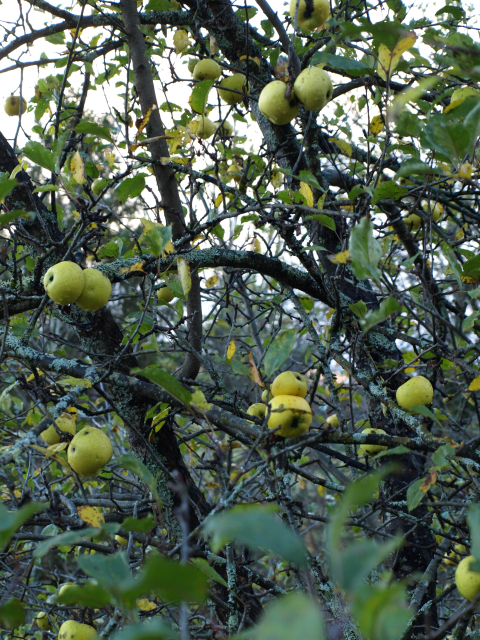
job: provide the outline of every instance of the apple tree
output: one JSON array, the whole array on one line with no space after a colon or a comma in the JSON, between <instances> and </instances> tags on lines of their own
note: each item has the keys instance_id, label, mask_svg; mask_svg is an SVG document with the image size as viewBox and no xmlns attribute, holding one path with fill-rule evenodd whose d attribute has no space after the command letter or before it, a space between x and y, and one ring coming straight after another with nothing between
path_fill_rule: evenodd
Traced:
<instances>
[{"instance_id":1,"label":"apple tree","mask_svg":"<svg viewBox=\"0 0 480 640\"><path fill-rule=\"evenodd\" d=\"M480 328L480 195L477 143L480 130L480 59L478 8L460 0L418 4L405 0L311 0L234 2L230 0L4 0L0 4L2 101L0 120L0 551L2 637L71 640L189 638L424 640L476 638L480 571L479 332Z\"/></svg>"}]
</instances>

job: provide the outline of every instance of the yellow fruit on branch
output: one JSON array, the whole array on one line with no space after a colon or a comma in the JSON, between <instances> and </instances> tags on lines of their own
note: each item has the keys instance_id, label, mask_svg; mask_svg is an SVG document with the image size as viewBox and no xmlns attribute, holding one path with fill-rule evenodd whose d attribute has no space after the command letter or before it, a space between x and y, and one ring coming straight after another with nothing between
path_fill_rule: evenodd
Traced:
<instances>
[{"instance_id":1,"label":"yellow fruit on branch","mask_svg":"<svg viewBox=\"0 0 480 640\"><path fill-rule=\"evenodd\" d=\"M298 101L293 91L288 99L286 97L287 85L281 81L275 80L265 86L260 94L258 104L260 112L269 120L274 124L279 125L283 125L288 124L291 120L295 118L298 113L299 105Z\"/></svg>"},{"instance_id":2,"label":"yellow fruit on branch","mask_svg":"<svg viewBox=\"0 0 480 640\"><path fill-rule=\"evenodd\" d=\"M20 114L20 96L9 96L6 100L4 104L4 109L8 116L12 117ZM22 114L26 112L27 107L27 103L22 96Z\"/></svg>"},{"instance_id":3,"label":"yellow fruit on branch","mask_svg":"<svg viewBox=\"0 0 480 640\"><path fill-rule=\"evenodd\" d=\"M54 265L48 269L44 277L44 287L47 294L54 302L60 305L67 305L76 302L82 293L85 285L85 279L84 272L79 265L70 261L64 261Z\"/></svg>"},{"instance_id":4,"label":"yellow fruit on branch","mask_svg":"<svg viewBox=\"0 0 480 640\"><path fill-rule=\"evenodd\" d=\"M329 75L323 69L313 66L303 70L296 79L293 87L295 95L302 104L306 110L314 111L323 109L333 96L333 86Z\"/></svg>"},{"instance_id":5,"label":"yellow fruit on branch","mask_svg":"<svg viewBox=\"0 0 480 640\"><path fill-rule=\"evenodd\" d=\"M340 426L339 420L337 414L333 414L326 419L326 423L330 426L334 428L339 428Z\"/></svg>"},{"instance_id":6,"label":"yellow fruit on branch","mask_svg":"<svg viewBox=\"0 0 480 640\"><path fill-rule=\"evenodd\" d=\"M250 93L250 86L246 84L246 76L240 73L235 74L225 78L220 82L220 86L217 90L220 98L230 105L234 105L243 101L243 90L248 94Z\"/></svg>"},{"instance_id":7,"label":"yellow fruit on branch","mask_svg":"<svg viewBox=\"0 0 480 640\"><path fill-rule=\"evenodd\" d=\"M83 271L85 282L82 292L75 303L84 310L89 311L96 311L106 305L111 295L112 287L110 280L98 269L88 268Z\"/></svg>"},{"instance_id":8,"label":"yellow fruit on branch","mask_svg":"<svg viewBox=\"0 0 480 640\"><path fill-rule=\"evenodd\" d=\"M108 437L99 429L88 426L75 435L68 448L67 455L68 461L72 469L80 476L94 476L111 460L113 453L112 445Z\"/></svg>"},{"instance_id":9,"label":"yellow fruit on branch","mask_svg":"<svg viewBox=\"0 0 480 640\"><path fill-rule=\"evenodd\" d=\"M71 620L68 620L61 625L58 636L58 640L97 640L98 636L95 629L92 626Z\"/></svg>"},{"instance_id":10,"label":"yellow fruit on branch","mask_svg":"<svg viewBox=\"0 0 480 640\"><path fill-rule=\"evenodd\" d=\"M312 31L325 23L329 16L330 12L330 4L329 0L290 0L290 14L293 22L298 5L297 20L297 26L307 31Z\"/></svg>"},{"instance_id":11,"label":"yellow fruit on branch","mask_svg":"<svg viewBox=\"0 0 480 640\"><path fill-rule=\"evenodd\" d=\"M170 303L176 296L176 295L173 290L169 287L168 286L164 286L157 291L157 297L159 301L162 301L166 303Z\"/></svg>"},{"instance_id":12,"label":"yellow fruit on branch","mask_svg":"<svg viewBox=\"0 0 480 640\"><path fill-rule=\"evenodd\" d=\"M264 390L261 395L261 400L266 403L268 403L271 399L273 396L271 392L267 389L264 389Z\"/></svg>"},{"instance_id":13,"label":"yellow fruit on branch","mask_svg":"<svg viewBox=\"0 0 480 640\"><path fill-rule=\"evenodd\" d=\"M289 371L285 371L277 376L271 386L271 394L275 397L281 395L285 395L298 396L304 399L307 393L307 380L304 376L297 372Z\"/></svg>"},{"instance_id":14,"label":"yellow fruit on branch","mask_svg":"<svg viewBox=\"0 0 480 640\"><path fill-rule=\"evenodd\" d=\"M267 405L262 403L254 403L248 408L246 413L249 415L262 419L264 419L265 416L267 412Z\"/></svg>"},{"instance_id":15,"label":"yellow fruit on branch","mask_svg":"<svg viewBox=\"0 0 480 640\"><path fill-rule=\"evenodd\" d=\"M215 61L211 59L204 59L197 62L193 70L193 78L200 81L207 80L214 80L220 77L222 70L221 66Z\"/></svg>"},{"instance_id":16,"label":"yellow fruit on branch","mask_svg":"<svg viewBox=\"0 0 480 640\"><path fill-rule=\"evenodd\" d=\"M215 124L217 128L217 133L221 136L228 137L232 135L234 129L233 125L229 122L225 120L226 121L216 121Z\"/></svg>"},{"instance_id":17,"label":"yellow fruit on branch","mask_svg":"<svg viewBox=\"0 0 480 640\"><path fill-rule=\"evenodd\" d=\"M409 410L416 406L428 405L432 402L434 394L433 388L429 380L423 376L416 376L411 378L397 389L396 394L396 399L399 406L405 410Z\"/></svg>"},{"instance_id":18,"label":"yellow fruit on branch","mask_svg":"<svg viewBox=\"0 0 480 640\"><path fill-rule=\"evenodd\" d=\"M52 624L56 624L56 617L50 613L50 617L43 611L37 614L35 621L39 629L43 631L47 631L52 630Z\"/></svg>"},{"instance_id":19,"label":"yellow fruit on branch","mask_svg":"<svg viewBox=\"0 0 480 640\"><path fill-rule=\"evenodd\" d=\"M457 567L455 574L455 582L458 590L462 596L471 601L473 601L480 592L480 572L471 570L471 566L475 561L474 555L471 555L461 560Z\"/></svg>"},{"instance_id":20,"label":"yellow fruit on branch","mask_svg":"<svg viewBox=\"0 0 480 640\"><path fill-rule=\"evenodd\" d=\"M272 398L269 403L270 411L270 415L268 421L268 428L272 430L277 429L276 434L286 438L292 438L297 437L309 430L313 418L310 406L306 400L298 396L288 395L279 395Z\"/></svg>"},{"instance_id":21,"label":"yellow fruit on branch","mask_svg":"<svg viewBox=\"0 0 480 640\"><path fill-rule=\"evenodd\" d=\"M387 449L387 447L383 445L367 444L363 444L359 446L359 455L363 455L372 456L383 451ZM386 434L385 430L379 429L371 428L367 428L361 431L366 434Z\"/></svg>"},{"instance_id":22,"label":"yellow fruit on branch","mask_svg":"<svg viewBox=\"0 0 480 640\"><path fill-rule=\"evenodd\" d=\"M194 132L197 137L203 139L207 139L213 136L217 128L213 122L206 116L199 115L192 120L193 123L197 123L197 125Z\"/></svg>"},{"instance_id":23,"label":"yellow fruit on branch","mask_svg":"<svg viewBox=\"0 0 480 640\"><path fill-rule=\"evenodd\" d=\"M76 432L76 425L74 417L68 413L63 413L54 421L60 431L67 433L74 436ZM60 443L60 438L54 426L52 425L40 434L42 439L49 445Z\"/></svg>"}]
</instances>

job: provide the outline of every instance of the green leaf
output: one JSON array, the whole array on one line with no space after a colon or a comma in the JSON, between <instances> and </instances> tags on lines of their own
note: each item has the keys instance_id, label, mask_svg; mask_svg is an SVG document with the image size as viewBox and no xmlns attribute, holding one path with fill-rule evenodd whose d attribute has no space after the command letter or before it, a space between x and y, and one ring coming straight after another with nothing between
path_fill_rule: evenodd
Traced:
<instances>
[{"instance_id":1,"label":"green leaf","mask_svg":"<svg viewBox=\"0 0 480 640\"><path fill-rule=\"evenodd\" d=\"M402 309L402 305L392 296L388 296L387 298L381 301L379 308L368 312L363 320L360 321L363 334L365 334L375 325L385 321L392 314Z\"/></svg>"},{"instance_id":2,"label":"green leaf","mask_svg":"<svg viewBox=\"0 0 480 640\"><path fill-rule=\"evenodd\" d=\"M149 0L149 1L145 9L147 11L170 11L174 8L168 0Z\"/></svg>"},{"instance_id":3,"label":"green leaf","mask_svg":"<svg viewBox=\"0 0 480 640\"><path fill-rule=\"evenodd\" d=\"M304 170L300 171L298 176L294 176L301 181L309 185L310 187L315 188L323 192L323 190L319 183L317 179L311 172Z\"/></svg>"},{"instance_id":4,"label":"green leaf","mask_svg":"<svg viewBox=\"0 0 480 640\"><path fill-rule=\"evenodd\" d=\"M135 531L148 534L156 525L153 516L148 516L139 519L132 517L128 517L121 523L121 528L126 531Z\"/></svg>"},{"instance_id":5,"label":"green leaf","mask_svg":"<svg viewBox=\"0 0 480 640\"><path fill-rule=\"evenodd\" d=\"M405 446L403 445L399 445L391 449L388 449L377 454L374 458L377 459L385 456L394 455L410 454L411 452L412 451Z\"/></svg>"},{"instance_id":6,"label":"green leaf","mask_svg":"<svg viewBox=\"0 0 480 640\"><path fill-rule=\"evenodd\" d=\"M85 541L90 537L99 532L98 528L87 528L74 531L69 531L59 534L41 542L36 545L33 555L37 558L40 558L46 555L52 547L73 545L81 541Z\"/></svg>"},{"instance_id":7,"label":"green leaf","mask_svg":"<svg viewBox=\"0 0 480 640\"><path fill-rule=\"evenodd\" d=\"M271 343L266 354L264 362L264 367L266 376L269 377L287 360L294 346L297 334L296 330L292 329L284 332L276 336Z\"/></svg>"},{"instance_id":8,"label":"green leaf","mask_svg":"<svg viewBox=\"0 0 480 640\"><path fill-rule=\"evenodd\" d=\"M60 188L56 185L52 184L47 184L36 187L33 192L34 193L53 192L57 192Z\"/></svg>"},{"instance_id":9,"label":"green leaf","mask_svg":"<svg viewBox=\"0 0 480 640\"><path fill-rule=\"evenodd\" d=\"M216 554L224 545L233 540L239 544L243 544L253 549L266 549L301 567L306 567L306 554L303 541L274 514L279 509L273 505L266 506L254 504L246 505L240 504L227 511L214 515L206 520L203 528L205 535L212 537L210 545Z\"/></svg>"},{"instance_id":10,"label":"green leaf","mask_svg":"<svg viewBox=\"0 0 480 640\"><path fill-rule=\"evenodd\" d=\"M134 369L133 372L137 375L144 376L165 390L170 395L188 407L190 405L192 396L191 392L182 385L178 380L156 365L150 365L144 369Z\"/></svg>"},{"instance_id":11,"label":"green leaf","mask_svg":"<svg viewBox=\"0 0 480 640\"><path fill-rule=\"evenodd\" d=\"M166 640L178 638L178 633L172 629L167 623L160 619L158 615L153 619L140 623L141 624L130 625L118 632L117 632L110 636L111 640Z\"/></svg>"},{"instance_id":12,"label":"green leaf","mask_svg":"<svg viewBox=\"0 0 480 640\"><path fill-rule=\"evenodd\" d=\"M437 423L439 427L443 428L442 424L431 410L427 407L423 405L418 405L411 408L410 412L414 414L419 414L432 420Z\"/></svg>"},{"instance_id":13,"label":"green leaf","mask_svg":"<svg viewBox=\"0 0 480 640\"><path fill-rule=\"evenodd\" d=\"M149 488L159 505L161 502L157 489L157 482L153 475L143 462L142 463L134 454L125 454L116 460L119 466L128 470L141 479ZM131 520L135 520L133 517Z\"/></svg>"},{"instance_id":14,"label":"green leaf","mask_svg":"<svg viewBox=\"0 0 480 640\"><path fill-rule=\"evenodd\" d=\"M480 571L480 503L475 503L468 506L467 521L470 532L470 552L474 557L476 561L474 565L470 568L474 571Z\"/></svg>"},{"instance_id":15,"label":"green leaf","mask_svg":"<svg viewBox=\"0 0 480 640\"><path fill-rule=\"evenodd\" d=\"M455 449L451 445L447 444L442 446L432 454L432 461L435 466L439 469L444 469L450 467L451 462L448 458L455 455Z\"/></svg>"},{"instance_id":16,"label":"green leaf","mask_svg":"<svg viewBox=\"0 0 480 640\"><path fill-rule=\"evenodd\" d=\"M8 511L6 507L0 503L0 548L2 549L10 540L14 533L18 531L22 525L34 515L46 509L48 505L32 502L13 512Z\"/></svg>"},{"instance_id":17,"label":"green leaf","mask_svg":"<svg viewBox=\"0 0 480 640\"><path fill-rule=\"evenodd\" d=\"M224 579L208 562L208 561L202 558L193 558L190 562L200 570L203 574L226 587L228 587L228 583Z\"/></svg>"},{"instance_id":18,"label":"green leaf","mask_svg":"<svg viewBox=\"0 0 480 640\"><path fill-rule=\"evenodd\" d=\"M326 640L326 634L322 615L319 606L307 595L298 591L276 599L267 606L258 624L231 640Z\"/></svg>"},{"instance_id":19,"label":"green leaf","mask_svg":"<svg viewBox=\"0 0 480 640\"><path fill-rule=\"evenodd\" d=\"M463 276L475 279L476 280L480 279L480 255L477 255L468 259L464 262L462 266L462 270Z\"/></svg>"},{"instance_id":20,"label":"green leaf","mask_svg":"<svg viewBox=\"0 0 480 640\"><path fill-rule=\"evenodd\" d=\"M170 241L172 237L172 230L171 226L153 225L145 230L140 239L141 243L145 244L153 255L157 258L162 254Z\"/></svg>"},{"instance_id":21,"label":"green leaf","mask_svg":"<svg viewBox=\"0 0 480 640\"><path fill-rule=\"evenodd\" d=\"M394 582L387 585L383 583L373 585L364 583L356 592L352 608L353 613L359 623L362 636L371 640L399 640L403 635L404 630L411 616L411 612L407 608L405 585L401 583Z\"/></svg>"},{"instance_id":22,"label":"green leaf","mask_svg":"<svg viewBox=\"0 0 480 640\"><path fill-rule=\"evenodd\" d=\"M208 99L208 96L211 88L218 80L204 80L197 83L193 89L189 101L190 106L194 112L202 115L204 114Z\"/></svg>"},{"instance_id":23,"label":"green leaf","mask_svg":"<svg viewBox=\"0 0 480 640\"><path fill-rule=\"evenodd\" d=\"M0 202L2 202L6 196L12 192L15 187L20 186L16 179L4 179L0 181Z\"/></svg>"},{"instance_id":24,"label":"green leaf","mask_svg":"<svg viewBox=\"0 0 480 640\"><path fill-rule=\"evenodd\" d=\"M83 120L75 128L76 132L83 134L89 134L101 138L110 142L113 142L110 130L108 127L102 126L94 122L90 122Z\"/></svg>"},{"instance_id":25,"label":"green leaf","mask_svg":"<svg viewBox=\"0 0 480 640\"><path fill-rule=\"evenodd\" d=\"M407 503L408 511L410 512L418 506L425 495L425 492L421 491L420 488L424 482L426 478L419 478L408 487L407 492Z\"/></svg>"},{"instance_id":26,"label":"green leaf","mask_svg":"<svg viewBox=\"0 0 480 640\"><path fill-rule=\"evenodd\" d=\"M373 237L373 224L371 220L364 216L359 223L352 229L349 241L349 247L350 257L352 261L352 268L357 278L361 280L372 278L376 281L380 280L380 272L377 266L382 254L382 249L380 243Z\"/></svg>"},{"instance_id":27,"label":"green leaf","mask_svg":"<svg viewBox=\"0 0 480 640\"><path fill-rule=\"evenodd\" d=\"M22 209L18 209L5 214L0 214L0 227L4 227L10 224L20 217L24 217L28 218L30 217L29 213Z\"/></svg>"},{"instance_id":28,"label":"green leaf","mask_svg":"<svg viewBox=\"0 0 480 640\"><path fill-rule=\"evenodd\" d=\"M450 266L460 288L462 288L462 266L455 255L454 251L445 243L441 245L442 251Z\"/></svg>"},{"instance_id":29,"label":"green leaf","mask_svg":"<svg viewBox=\"0 0 480 640\"><path fill-rule=\"evenodd\" d=\"M112 603L112 600L109 591L94 583L88 583L84 585L70 585L61 595L57 596L56 600L59 604L68 605L78 605L95 608L100 608Z\"/></svg>"},{"instance_id":30,"label":"green leaf","mask_svg":"<svg viewBox=\"0 0 480 640\"><path fill-rule=\"evenodd\" d=\"M399 185L393 180L387 180L389 181L381 182L375 189L374 194L371 203L372 205L376 204L379 200L386 199L390 199L397 200L408 194L408 189Z\"/></svg>"},{"instance_id":31,"label":"green leaf","mask_svg":"<svg viewBox=\"0 0 480 640\"><path fill-rule=\"evenodd\" d=\"M480 316L480 311L477 310L463 320L462 325L462 330L463 332L467 331L473 327L477 318Z\"/></svg>"},{"instance_id":32,"label":"green leaf","mask_svg":"<svg viewBox=\"0 0 480 640\"><path fill-rule=\"evenodd\" d=\"M62 30L62 32L54 33L45 37L46 41L52 44L63 44L65 40L65 34Z\"/></svg>"},{"instance_id":33,"label":"green leaf","mask_svg":"<svg viewBox=\"0 0 480 640\"><path fill-rule=\"evenodd\" d=\"M425 175L444 174L443 170L440 168L433 168L428 165L424 162L416 158L408 158L402 162L400 169L396 172L395 179L397 180L401 177L417 175Z\"/></svg>"},{"instance_id":34,"label":"green leaf","mask_svg":"<svg viewBox=\"0 0 480 640\"><path fill-rule=\"evenodd\" d=\"M49 150L45 148L44 144L30 140L25 146L23 150L23 155L30 159L34 163L48 170L53 173L55 172L55 159L53 153Z\"/></svg>"},{"instance_id":35,"label":"green leaf","mask_svg":"<svg viewBox=\"0 0 480 640\"><path fill-rule=\"evenodd\" d=\"M20 626L24 623L26 616L24 609L21 603L18 599L14 598L7 601L0 607L0 627L8 630L14 629Z\"/></svg>"},{"instance_id":36,"label":"green leaf","mask_svg":"<svg viewBox=\"0 0 480 640\"><path fill-rule=\"evenodd\" d=\"M111 240L100 250L98 254L99 258L116 258L120 255L121 249L123 246L123 242L120 237L115 240Z\"/></svg>"},{"instance_id":37,"label":"green leaf","mask_svg":"<svg viewBox=\"0 0 480 640\"><path fill-rule=\"evenodd\" d=\"M352 76L359 76L374 73L374 69L357 60L354 59L323 52L318 52L312 56L310 63L312 65L325 64L337 70L345 71Z\"/></svg>"},{"instance_id":38,"label":"green leaf","mask_svg":"<svg viewBox=\"0 0 480 640\"><path fill-rule=\"evenodd\" d=\"M320 224L336 232L336 226L334 220L329 216L325 214L314 214L312 215L306 216L305 220L315 220Z\"/></svg>"},{"instance_id":39,"label":"green leaf","mask_svg":"<svg viewBox=\"0 0 480 640\"><path fill-rule=\"evenodd\" d=\"M137 174L135 177L127 178L120 184L116 190L116 196L118 200L122 203L126 202L127 198L133 198L137 196L142 192L145 187L145 180L146 174Z\"/></svg>"},{"instance_id":40,"label":"green leaf","mask_svg":"<svg viewBox=\"0 0 480 640\"><path fill-rule=\"evenodd\" d=\"M367 313L367 306L363 300L359 300L357 303L353 304L353 303L348 305L351 311L357 316L361 318L364 318L366 313Z\"/></svg>"}]
</instances>

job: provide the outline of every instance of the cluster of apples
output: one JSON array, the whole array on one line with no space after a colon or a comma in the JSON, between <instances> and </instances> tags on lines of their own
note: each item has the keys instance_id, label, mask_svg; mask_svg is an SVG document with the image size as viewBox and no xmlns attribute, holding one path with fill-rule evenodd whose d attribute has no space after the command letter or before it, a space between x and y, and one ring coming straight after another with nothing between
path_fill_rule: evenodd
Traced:
<instances>
[{"instance_id":1,"label":"cluster of apples","mask_svg":"<svg viewBox=\"0 0 480 640\"><path fill-rule=\"evenodd\" d=\"M96 311L104 306L109 300L112 289L110 280L98 269L88 268L83 270L79 265L70 261L62 261L49 268L44 277L44 287L47 294L54 302L60 305L76 304L85 311Z\"/></svg>"},{"instance_id":2,"label":"cluster of apples","mask_svg":"<svg viewBox=\"0 0 480 640\"><path fill-rule=\"evenodd\" d=\"M307 379L299 373L291 371L285 371L277 376L271 386L270 391L266 390L262 393L262 400L268 401L268 405L264 403L255 403L248 408L247 414L263 419L269 413L267 426L271 430L275 430L276 434L285 438L295 438L309 430L313 418L311 407L305 399L307 392Z\"/></svg>"},{"instance_id":3,"label":"cluster of apples","mask_svg":"<svg viewBox=\"0 0 480 640\"><path fill-rule=\"evenodd\" d=\"M80 476L96 476L99 472L112 458L113 450L110 440L100 429L88 426L76 433L76 421L77 413L75 409L63 413L54 421L58 430L73 437L67 449L67 459L72 469ZM55 427L51 425L39 435L49 445L54 445L60 443L60 437Z\"/></svg>"}]
</instances>

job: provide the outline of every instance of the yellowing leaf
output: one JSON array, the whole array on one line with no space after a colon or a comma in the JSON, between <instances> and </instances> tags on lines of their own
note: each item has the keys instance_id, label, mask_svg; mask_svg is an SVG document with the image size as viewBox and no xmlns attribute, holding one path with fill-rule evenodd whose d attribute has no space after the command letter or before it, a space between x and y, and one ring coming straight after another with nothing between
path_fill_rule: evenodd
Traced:
<instances>
[{"instance_id":1,"label":"yellowing leaf","mask_svg":"<svg viewBox=\"0 0 480 640\"><path fill-rule=\"evenodd\" d=\"M35 375L33 374L32 374L27 378L27 382L29 382L35 379ZM42 376L45 374L37 369L37 374L38 376Z\"/></svg>"},{"instance_id":2,"label":"yellowing leaf","mask_svg":"<svg viewBox=\"0 0 480 640\"><path fill-rule=\"evenodd\" d=\"M143 269L143 262L140 261L135 263L131 266L126 268L122 268L119 273L122 274L135 271L140 271L144 273L146 273Z\"/></svg>"},{"instance_id":3,"label":"yellowing leaf","mask_svg":"<svg viewBox=\"0 0 480 640\"><path fill-rule=\"evenodd\" d=\"M170 406L168 406L153 417L152 422L153 427L154 425L154 431L157 432L163 427L165 423L165 419L168 415L170 410Z\"/></svg>"},{"instance_id":4,"label":"yellowing leaf","mask_svg":"<svg viewBox=\"0 0 480 640\"><path fill-rule=\"evenodd\" d=\"M150 611L157 608L157 605L153 602L147 599L148 598L143 598L138 600L137 599L137 604L138 608L142 611Z\"/></svg>"},{"instance_id":5,"label":"yellowing leaf","mask_svg":"<svg viewBox=\"0 0 480 640\"><path fill-rule=\"evenodd\" d=\"M455 234L455 238L458 240L460 240L465 237L465 231L468 230L468 223L465 223L461 229Z\"/></svg>"},{"instance_id":6,"label":"yellowing leaf","mask_svg":"<svg viewBox=\"0 0 480 640\"><path fill-rule=\"evenodd\" d=\"M404 372L406 374L414 373L417 370L413 367L409 367L405 369Z\"/></svg>"},{"instance_id":7,"label":"yellowing leaf","mask_svg":"<svg viewBox=\"0 0 480 640\"><path fill-rule=\"evenodd\" d=\"M475 378L474 379L470 384L468 388L471 391L475 391L480 390L480 376L479 376Z\"/></svg>"},{"instance_id":8,"label":"yellowing leaf","mask_svg":"<svg viewBox=\"0 0 480 640\"><path fill-rule=\"evenodd\" d=\"M306 198L307 204L309 207L313 207L313 193L311 187L307 184L303 182L300 182L300 187L299 192Z\"/></svg>"},{"instance_id":9,"label":"yellowing leaf","mask_svg":"<svg viewBox=\"0 0 480 640\"><path fill-rule=\"evenodd\" d=\"M187 31L183 29L178 29L175 33L173 39L174 47L177 54L184 52L188 48L190 44Z\"/></svg>"},{"instance_id":10,"label":"yellowing leaf","mask_svg":"<svg viewBox=\"0 0 480 640\"><path fill-rule=\"evenodd\" d=\"M47 448L46 457L49 457L56 453L58 453L65 449L68 445L68 443L64 442L60 443L54 444L53 445L49 445Z\"/></svg>"},{"instance_id":11,"label":"yellowing leaf","mask_svg":"<svg viewBox=\"0 0 480 640\"><path fill-rule=\"evenodd\" d=\"M257 57L253 57L249 56L248 55L248 59L254 61L259 67L261 66L260 59ZM240 57L240 61L246 59L247 59L247 55L243 55Z\"/></svg>"},{"instance_id":12,"label":"yellowing leaf","mask_svg":"<svg viewBox=\"0 0 480 640\"><path fill-rule=\"evenodd\" d=\"M332 256L329 256L330 261L335 264L345 264L349 261L350 255L349 250L344 251Z\"/></svg>"},{"instance_id":13,"label":"yellowing leaf","mask_svg":"<svg viewBox=\"0 0 480 640\"><path fill-rule=\"evenodd\" d=\"M224 195L220 194L215 198L214 205L217 209L222 203L223 201L223 196Z\"/></svg>"},{"instance_id":14,"label":"yellowing leaf","mask_svg":"<svg viewBox=\"0 0 480 640\"><path fill-rule=\"evenodd\" d=\"M472 170L473 172L472 166L470 162L465 162L459 166L456 176L462 179L470 179L472 175Z\"/></svg>"},{"instance_id":15,"label":"yellowing leaf","mask_svg":"<svg viewBox=\"0 0 480 640\"><path fill-rule=\"evenodd\" d=\"M179 257L177 260L177 267L179 276L183 291L186 297L190 291L191 287L191 279L190 268L189 264L185 258Z\"/></svg>"},{"instance_id":16,"label":"yellowing leaf","mask_svg":"<svg viewBox=\"0 0 480 640\"><path fill-rule=\"evenodd\" d=\"M96 507L88 506L79 506L77 509L78 514L82 521L94 527L99 527L101 523L105 522L104 516L102 514Z\"/></svg>"},{"instance_id":17,"label":"yellowing leaf","mask_svg":"<svg viewBox=\"0 0 480 640\"><path fill-rule=\"evenodd\" d=\"M325 487L323 485L319 485L317 488L317 492L321 497L325 497Z\"/></svg>"},{"instance_id":18,"label":"yellowing leaf","mask_svg":"<svg viewBox=\"0 0 480 640\"><path fill-rule=\"evenodd\" d=\"M70 163L70 168L72 173L72 177L74 181L78 184L83 184L84 180L84 165L83 161L79 152L77 151L72 157Z\"/></svg>"},{"instance_id":19,"label":"yellowing leaf","mask_svg":"<svg viewBox=\"0 0 480 640\"><path fill-rule=\"evenodd\" d=\"M383 43L379 45L378 56L378 74L385 80L387 79L387 75L391 75L396 68L403 54L414 45L417 38L415 32L411 32L397 43L392 52Z\"/></svg>"},{"instance_id":20,"label":"yellowing leaf","mask_svg":"<svg viewBox=\"0 0 480 640\"><path fill-rule=\"evenodd\" d=\"M113 152L109 150L108 149L105 153L105 157L110 167L114 167L113 166L115 162L115 157Z\"/></svg>"},{"instance_id":21,"label":"yellowing leaf","mask_svg":"<svg viewBox=\"0 0 480 640\"><path fill-rule=\"evenodd\" d=\"M160 159L163 166L164 166L170 162L175 162L173 163L185 166L187 166L191 159L187 158L180 157L174 156L169 156L167 157L161 157Z\"/></svg>"},{"instance_id":22,"label":"yellowing leaf","mask_svg":"<svg viewBox=\"0 0 480 640\"><path fill-rule=\"evenodd\" d=\"M437 479L437 471L434 469L424 480L424 481L420 486L419 488L421 492L425 493L436 483Z\"/></svg>"},{"instance_id":23,"label":"yellowing leaf","mask_svg":"<svg viewBox=\"0 0 480 640\"><path fill-rule=\"evenodd\" d=\"M71 213L74 219L77 220L80 218L80 214L77 210L73 210Z\"/></svg>"},{"instance_id":24,"label":"yellowing leaf","mask_svg":"<svg viewBox=\"0 0 480 640\"><path fill-rule=\"evenodd\" d=\"M209 410L212 406L211 403L208 403L203 392L201 390L197 390L192 394L191 403L197 408L203 411Z\"/></svg>"},{"instance_id":25,"label":"yellowing leaf","mask_svg":"<svg viewBox=\"0 0 480 640\"><path fill-rule=\"evenodd\" d=\"M206 288L211 288L215 286L218 280L218 276L215 274L206 280L205 285Z\"/></svg>"},{"instance_id":26,"label":"yellowing leaf","mask_svg":"<svg viewBox=\"0 0 480 640\"><path fill-rule=\"evenodd\" d=\"M333 137L329 137L329 141L334 143L340 149L343 154L351 158L352 154L352 147L350 144L343 140L338 138Z\"/></svg>"},{"instance_id":27,"label":"yellowing leaf","mask_svg":"<svg viewBox=\"0 0 480 640\"><path fill-rule=\"evenodd\" d=\"M58 381L58 384L65 384L69 385L73 387L76 386L80 386L86 389L93 387L91 381L87 379L81 379L69 376L68 376Z\"/></svg>"},{"instance_id":28,"label":"yellowing leaf","mask_svg":"<svg viewBox=\"0 0 480 640\"><path fill-rule=\"evenodd\" d=\"M258 369L254 360L251 352L250 351L248 355L249 363L250 373L254 382L258 384L261 387L265 388L265 385L262 380L259 373Z\"/></svg>"},{"instance_id":29,"label":"yellowing leaf","mask_svg":"<svg viewBox=\"0 0 480 640\"><path fill-rule=\"evenodd\" d=\"M384 123L382 117L379 115L372 117L369 128L370 133L375 136L379 134L385 127L384 128Z\"/></svg>"},{"instance_id":30,"label":"yellowing leaf","mask_svg":"<svg viewBox=\"0 0 480 640\"><path fill-rule=\"evenodd\" d=\"M227 351L226 358L230 360L232 358L236 351L236 345L234 340L231 340L228 346Z\"/></svg>"},{"instance_id":31,"label":"yellowing leaf","mask_svg":"<svg viewBox=\"0 0 480 640\"><path fill-rule=\"evenodd\" d=\"M273 171L271 175L271 179L270 181L272 185L275 189L280 189L283 184L283 175L281 172L277 172Z\"/></svg>"},{"instance_id":32,"label":"yellowing leaf","mask_svg":"<svg viewBox=\"0 0 480 640\"><path fill-rule=\"evenodd\" d=\"M252 243L252 250L256 253L260 253L262 252L260 240L256 237L255 237Z\"/></svg>"},{"instance_id":33,"label":"yellowing leaf","mask_svg":"<svg viewBox=\"0 0 480 640\"><path fill-rule=\"evenodd\" d=\"M303 490L306 488L306 484L304 479L300 476L297 476L298 483L301 489Z\"/></svg>"}]
</instances>

